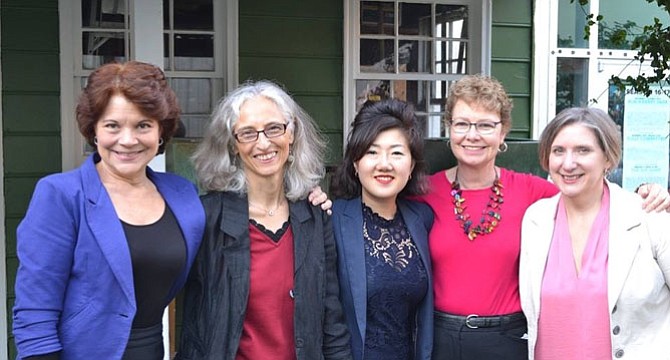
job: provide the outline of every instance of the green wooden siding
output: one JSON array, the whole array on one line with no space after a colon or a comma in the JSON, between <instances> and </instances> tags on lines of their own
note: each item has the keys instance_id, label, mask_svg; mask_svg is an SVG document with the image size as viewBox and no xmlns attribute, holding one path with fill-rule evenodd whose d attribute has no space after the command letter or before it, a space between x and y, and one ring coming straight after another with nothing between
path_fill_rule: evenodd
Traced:
<instances>
[{"instance_id":1,"label":"green wooden siding","mask_svg":"<svg viewBox=\"0 0 670 360\"><path fill-rule=\"evenodd\" d=\"M342 127L343 107L342 99L343 65L343 3L339 0L318 1L306 0L287 1L257 0L257 1L239 1L239 81L267 79L283 84L296 100L316 121L329 142L327 162L331 165L340 161L342 153Z\"/></svg>"},{"instance_id":2,"label":"green wooden siding","mask_svg":"<svg viewBox=\"0 0 670 360\"><path fill-rule=\"evenodd\" d=\"M531 138L532 124L532 28L533 0L497 0L492 2L492 6L491 65L491 75L501 81L514 103L512 115L513 127L509 136L519 138Z\"/></svg>"},{"instance_id":3,"label":"green wooden siding","mask_svg":"<svg viewBox=\"0 0 670 360\"><path fill-rule=\"evenodd\" d=\"M15 358L16 353L11 332L11 310L14 300L14 282L18 261L16 257L16 227L24 215L36 181L46 174L61 171L61 142L60 129L58 4L57 0L2 0L0 4L0 12L2 27L1 35L2 71L2 110L3 128L5 220L8 319L10 339L7 344L10 358Z\"/></svg>"}]
</instances>

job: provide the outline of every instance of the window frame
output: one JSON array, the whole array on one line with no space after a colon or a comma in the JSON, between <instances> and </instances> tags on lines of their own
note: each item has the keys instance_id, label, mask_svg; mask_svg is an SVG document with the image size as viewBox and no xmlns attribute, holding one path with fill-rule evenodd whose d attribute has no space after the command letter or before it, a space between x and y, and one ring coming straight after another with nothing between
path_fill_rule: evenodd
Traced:
<instances>
[{"instance_id":1,"label":"window frame","mask_svg":"<svg viewBox=\"0 0 670 360\"><path fill-rule=\"evenodd\" d=\"M356 80L385 80L438 81L454 81L462 78L465 74L394 73L360 73L360 51L359 47L361 36L359 27L360 19L360 3L365 0L344 1L344 31L343 106L343 148L345 148L351 124L356 113ZM491 30L492 18L491 14L492 4L491 0L384 0L388 2L393 2L397 11L399 3L431 4L434 8L435 4L454 5L468 5L470 19L468 31L469 54L468 58L467 73L472 74L477 73L490 74L491 54ZM430 68L435 66L434 53ZM396 19L394 28L398 27ZM422 112L425 116L428 113Z\"/></svg>"}]
</instances>

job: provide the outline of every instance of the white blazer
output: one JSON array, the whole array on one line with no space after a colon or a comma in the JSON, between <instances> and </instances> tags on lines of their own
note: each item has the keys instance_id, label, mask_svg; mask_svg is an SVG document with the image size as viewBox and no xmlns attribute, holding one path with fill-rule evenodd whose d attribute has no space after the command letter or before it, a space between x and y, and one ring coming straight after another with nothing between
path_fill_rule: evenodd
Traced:
<instances>
[{"instance_id":1,"label":"white blazer","mask_svg":"<svg viewBox=\"0 0 670 360\"><path fill-rule=\"evenodd\" d=\"M670 213L645 213L642 209L641 200L637 195L625 191L615 184L609 183L610 195L609 246L608 271L608 298L613 359L670 359ZM541 287L553 233L558 202L560 194L550 198L537 201L527 209L522 224L520 267L520 288L521 306L528 320L529 359L533 360L537 335L537 327L541 304L540 299ZM589 324L573 324L577 326L589 326Z\"/></svg>"}]
</instances>

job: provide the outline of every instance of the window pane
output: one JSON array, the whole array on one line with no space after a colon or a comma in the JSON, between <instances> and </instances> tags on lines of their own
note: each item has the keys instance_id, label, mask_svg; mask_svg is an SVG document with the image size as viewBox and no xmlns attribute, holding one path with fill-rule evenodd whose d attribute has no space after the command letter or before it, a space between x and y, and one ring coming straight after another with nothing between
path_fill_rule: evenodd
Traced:
<instances>
[{"instance_id":1,"label":"window pane","mask_svg":"<svg viewBox=\"0 0 670 360\"><path fill-rule=\"evenodd\" d=\"M170 12L169 0L163 0L163 29L166 30L171 29L170 21L171 17Z\"/></svg>"},{"instance_id":2,"label":"window pane","mask_svg":"<svg viewBox=\"0 0 670 360\"><path fill-rule=\"evenodd\" d=\"M164 45L163 43L164 57L164 62L163 69L167 71L168 70L172 70L172 68L170 60L170 42L169 40L170 38L168 34L164 34L163 37Z\"/></svg>"},{"instance_id":3,"label":"window pane","mask_svg":"<svg viewBox=\"0 0 670 360\"><path fill-rule=\"evenodd\" d=\"M386 80L356 80L356 112L358 112L366 101L378 101L389 98L391 97L390 90L390 81Z\"/></svg>"},{"instance_id":4,"label":"window pane","mask_svg":"<svg viewBox=\"0 0 670 360\"><path fill-rule=\"evenodd\" d=\"M432 36L431 31L431 4L400 3L399 6L399 27L398 31L400 35L417 35Z\"/></svg>"},{"instance_id":5,"label":"window pane","mask_svg":"<svg viewBox=\"0 0 670 360\"><path fill-rule=\"evenodd\" d=\"M82 26L86 28L119 29L123 29L127 28L125 21L126 6L126 2L122 0L81 0L82 20Z\"/></svg>"},{"instance_id":6,"label":"window pane","mask_svg":"<svg viewBox=\"0 0 670 360\"><path fill-rule=\"evenodd\" d=\"M439 114L432 114L427 117L426 122L426 132L425 137L429 138L433 138L446 137L446 133L443 120L443 115Z\"/></svg>"},{"instance_id":7,"label":"window pane","mask_svg":"<svg viewBox=\"0 0 670 360\"><path fill-rule=\"evenodd\" d=\"M468 35L467 31L468 25L468 7L464 5L436 5L436 36L445 40L436 41L435 58L435 73L440 74L465 74L468 72L467 65L467 59Z\"/></svg>"},{"instance_id":8,"label":"window pane","mask_svg":"<svg viewBox=\"0 0 670 360\"><path fill-rule=\"evenodd\" d=\"M175 70L214 70L213 45L214 39L213 35L187 34L174 34L175 57L174 60L175 66Z\"/></svg>"},{"instance_id":9,"label":"window pane","mask_svg":"<svg viewBox=\"0 0 670 360\"><path fill-rule=\"evenodd\" d=\"M84 69L94 69L103 64L115 61L121 62L126 60L125 53L125 34L121 32L83 32L82 37L82 64Z\"/></svg>"},{"instance_id":10,"label":"window pane","mask_svg":"<svg viewBox=\"0 0 670 360\"><path fill-rule=\"evenodd\" d=\"M393 2L383 2L361 1L360 8L360 34L375 34L394 35L394 17L395 15Z\"/></svg>"},{"instance_id":11,"label":"window pane","mask_svg":"<svg viewBox=\"0 0 670 360\"><path fill-rule=\"evenodd\" d=\"M430 94L428 111L430 115L428 118L426 127L427 131L426 137L445 137L446 135L443 122L446 100L451 83L447 81L432 81L430 84Z\"/></svg>"},{"instance_id":12,"label":"window pane","mask_svg":"<svg viewBox=\"0 0 670 360\"><path fill-rule=\"evenodd\" d=\"M414 41L404 40L399 42L399 72L407 72L430 73L432 69L430 68L432 56L431 42L427 41Z\"/></svg>"},{"instance_id":13,"label":"window pane","mask_svg":"<svg viewBox=\"0 0 670 360\"><path fill-rule=\"evenodd\" d=\"M467 43L463 41L436 41L436 58L435 56L436 67L435 72L439 74L467 74Z\"/></svg>"},{"instance_id":14,"label":"window pane","mask_svg":"<svg viewBox=\"0 0 670 360\"><path fill-rule=\"evenodd\" d=\"M557 78L556 101L556 114L567 107L584 106L588 105L588 59L572 58L557 58Z\"/></svg>"},{"instance_id":15,"label":"window pane","mask_svg":"<svg viewBox=\"0 0 670 360\"><path fill-rule=\"evenodd\" d=\"M411 103L417 111L425 112L427 109L427 99L429 95L429 81L419 81L397 80L393 80L393 90L392 97Z\"/></svg>"},{"instance_id":16,"label":"window pane","mask_svg":"<svg viewBox=\"0 0 670 360\"><path fill-rule=\"evenodd\" d=\"M641 34L644 26L653 24L654 17L659 18L662 24L667 24L670 20L668 17L668 13L661 10L661 8L653 5L630 6L628 0L608 0L599 2L599 12L604 18L599 23L598 47L605 49L630 49L635 36ZM614 35L621 31L626 31L628 35L622 44L614 44L611 40Z\"/></svg>"},{"instance_id":17,"label":"window pane","mask_svg":"<svg viewBox=\"0 0 670 360\"><path fill-rule=\"evenodd\" d=\"M422 115L416 114L418 127L420 129L421 133L421 134L424 138L428 136L428 132L427 125L429 121L429 117L426 115Z\"/></svg>"},{"instance_id":18,"label":"window pane","mask_svg":"<svg viewBox=\"0 0 670 360\"><path fill-rule=\"evenodd\" d=\"M557 47L577 48L588 48L588 40L584 40L584 27L586 24L586 14L590 14L590 8L588 4L582 8L577 1L571 3L568 1L559 1L558 4L559 8L558 15L558 32Z\"/></svg>"},{"instance_id":19,"label":"window pane","mask_svg":"<svg viewBox=\"0 0 670 360\"><path fill-rule=\"evenodd\" d=\"M468 8L464 5L436 5L436 36L439 37L463 39L468 38L467 30Z\"/></svg>"},{"instance_id":20,"label":"window pane","mask_svg":"<svg viewBox=\"0 0 670 360\"><path fill-rule=\"evenodd\" d=\"M178 30L213 30L213 4L212 0L174 0L174 28Z\"/></svg>"},{"instance_id":21,"label":"window pane","mask_svg":"<svg viewBox=\"0 0 670 360\"><path fill-rule=\"evenodd\" d=\"M444 113L446 101L448 94L449 87L451 83L447 81L432 81L430 84L430 101L428 111L434 113L442 114Z\"/></svg>"},{"instance_id":22,"label":"window pane","mask_svg":"<svg viewBox=\"0 0 670 360\"><path fill-rule=\"evenodd\" d=\"M186 130L186 137L203 137L208 122L212 104L212 84L210 79L186 78L171 78L171 85L177 96L182 112L181 119L185 126Z\"/></svg>"},{"instance_id":23,"label":"window pane","mask_svg":"<svg viewBox=\"0 0 670 360\"><path fill-rule=\"evenodd\" d=\"M394 58L394 40L365 39L360 39L360 62L361 72L375 73L394 72L395 63Z\"/></svg>"}]
</instances>

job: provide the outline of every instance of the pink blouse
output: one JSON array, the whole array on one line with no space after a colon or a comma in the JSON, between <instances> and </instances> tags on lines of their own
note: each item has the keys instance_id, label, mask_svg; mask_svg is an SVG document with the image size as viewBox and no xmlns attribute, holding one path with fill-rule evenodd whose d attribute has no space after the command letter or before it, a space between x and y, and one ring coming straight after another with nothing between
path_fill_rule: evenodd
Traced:
<instances>
[{"instance_id":1,"label":"pink blouse","mask_svg":"<svg viewBox=\"0 0 670 360\"><path fill-rule=\"evenodd\" d=\"M552 241L544 274L541 293L541 302L538 326L538 338L534 356L538 360L563 359L612 359L607 291L608 245L609 229L609 188L605 186L600 210L594 222L582 255L581 273L577 273L565 207L562 197L559 202Z\"/></svg>"}]
</instances>

